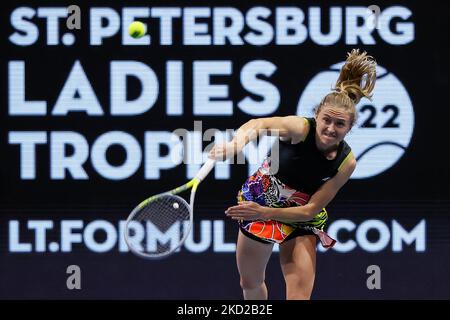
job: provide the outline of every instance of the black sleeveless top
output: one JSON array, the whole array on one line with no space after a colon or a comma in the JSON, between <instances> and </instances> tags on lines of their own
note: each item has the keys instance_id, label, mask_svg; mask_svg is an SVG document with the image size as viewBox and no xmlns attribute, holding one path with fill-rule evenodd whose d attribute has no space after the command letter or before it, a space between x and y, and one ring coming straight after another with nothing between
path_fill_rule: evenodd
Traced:
<instances>
[{"instance_id":1,"label":"black sleeveless top","mask_svg":"<svg viewBox=\"0 0 450 320\"><path fill-rule=\"evenodd\" d=\"M279 140L279 156L278 171L275 173L276 165L276 157L272 157L271 154L274 150L269 151L269 158L271 170L271 174L273 174L282 182L288 186L298 191L311 195L317 191L323 183L337 174L340 167L351 152L351 148L345 141L341 141L338 147L336 157L332 160L328 160L322 152L318 150L315 140L316 128L316 123L314 118L305 118L309 123L309 131L306 137L302 142L295 144L291 144L291 142Z\"/></svg>"}]
</instances>

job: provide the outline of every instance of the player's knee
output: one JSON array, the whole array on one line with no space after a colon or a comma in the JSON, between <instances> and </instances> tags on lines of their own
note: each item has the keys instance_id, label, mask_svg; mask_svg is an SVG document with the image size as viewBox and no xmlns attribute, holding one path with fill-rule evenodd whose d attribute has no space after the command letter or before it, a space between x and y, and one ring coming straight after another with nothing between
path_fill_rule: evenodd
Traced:
<instances>
[{"instance_id":1,"label":"player's knee","mask_svg":"<svg viewBox=\"0 0 450 320\"><path fill-rule=\"evenodd\" d=\"M289 300L310 300L311 296L311 293L309 292L303 292L301 291L297 292L293 291L295 292L288 292L286 296L286 299Z\"/></svg>"},{"instance_id":2,"label":"player's knee","mask_svg":"<svg viewBox=\"0 0 450 320\"><path fill-rule=\"evenodd\" d=\"M240 285L243 290L250 290L258 288L264 283L264 278L260 277L249 277L241 276L240 279Z\"/></svg>"},{"instance_id":3,"label":"player's knee","mask_svg":"<svg viewBox=\"0 0 450 320\"><path fill-rule=\"evenodd\" d=\"M308 283L308 284L303 283L299 281L299 282L295 283L287 284L286 293L286 299L289 300L308 300L311 298L312 290L312 285Z\"/></svg>"}]
</instances>

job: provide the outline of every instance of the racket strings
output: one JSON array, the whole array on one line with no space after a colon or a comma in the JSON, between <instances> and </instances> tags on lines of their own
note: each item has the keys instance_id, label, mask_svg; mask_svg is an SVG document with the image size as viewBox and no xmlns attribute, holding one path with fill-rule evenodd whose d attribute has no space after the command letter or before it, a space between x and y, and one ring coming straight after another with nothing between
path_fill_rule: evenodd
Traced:
<instances>
[{"instance_id":1,"label":"racket strings","mask_svg":"<svg viewBox=\"0 0 450 320\"><path fill-rule=\"evenodd\" d=\"M161 231L164 232L171 228L176 222L180 223L190 219L190 214L189 207L185 201L182 198L170 195L166 195L156 199L146 205L138 211L134 219L134 220L143 223L150 222Z\"/></svg>"},{"instance_id":2,"label":"racket strings","mask_svg":"<svg viewBox=\"0 0 450 320\"><path fill-rule=\"evenodd\" d=\"M189 230L190 214L190 207L184 199L178 196L172 195L164 195L155 199L136 211L127 230L129 237L133 238L131 247L136 250L148 254L160 254L171 251L184 237ZM138 237L138 243L135 241Z\"/></svg>"}]
</instances>

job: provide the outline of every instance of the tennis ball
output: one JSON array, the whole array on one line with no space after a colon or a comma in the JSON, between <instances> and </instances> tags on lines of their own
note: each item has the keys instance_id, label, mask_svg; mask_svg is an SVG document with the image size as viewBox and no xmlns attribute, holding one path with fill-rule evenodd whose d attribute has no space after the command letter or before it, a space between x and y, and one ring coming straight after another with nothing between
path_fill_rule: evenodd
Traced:
<instances>
[{"instance_id":1,"label":"tennis ball","mask_svg":"<svg viewBox=\"0 0 450 320\"><path fill-rule=\"evenodd\" d=\"M174 204L173 202L173 207L174 209L178 209L179 208L179 204L175 202Z\"/></svg>"},{"instance_id":2,"label":"tennis ball","mask_svg":"<svg viewBox=\"0 0 450 320\"><path fill-rule=\"evenodd\" d=\"M130 36L137 39L138 38L140 38L145 35L146 31L146 27L142 22L138 21L133 21L129 26L128 31Z\"/></svg>"}]
</instances>

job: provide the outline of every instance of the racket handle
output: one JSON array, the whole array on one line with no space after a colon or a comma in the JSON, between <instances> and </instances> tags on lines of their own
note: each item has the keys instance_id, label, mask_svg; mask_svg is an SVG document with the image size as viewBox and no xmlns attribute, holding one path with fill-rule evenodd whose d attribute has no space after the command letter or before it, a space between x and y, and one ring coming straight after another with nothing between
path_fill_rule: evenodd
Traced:
<instances>
[{"instance_id":1,"label":"racket handle","mask_svg":"<svg viewBox=\"0 0 450 320\"><path fill-rule=\"evenodd\" d=\"M208 159L205 163L201 168L195 177L197 179L199 179L199 181L202 181L210 172L213 168L215 164L216 160L214 159L208 158Z\"/></svg>"}]
</instances>

